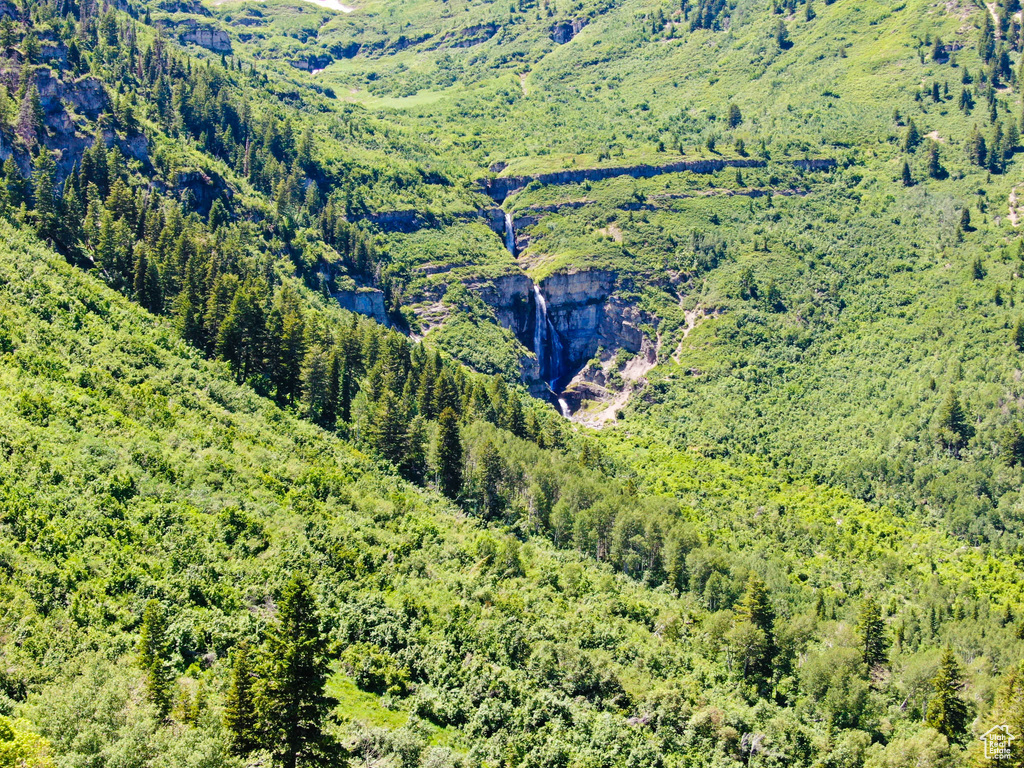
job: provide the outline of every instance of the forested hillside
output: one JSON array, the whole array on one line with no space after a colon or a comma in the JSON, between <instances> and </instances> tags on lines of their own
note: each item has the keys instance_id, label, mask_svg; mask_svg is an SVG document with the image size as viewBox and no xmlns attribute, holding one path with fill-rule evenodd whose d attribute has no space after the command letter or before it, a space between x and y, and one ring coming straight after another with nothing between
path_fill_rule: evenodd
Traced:
<instances>
[{"instance_id":1,"label":"forested hillside","mask_svg":"<svg viewBox=\"0 0 1024 768\"><path fill-rule=\"evenodd\" d=\"M174 766L795 766L849 768L988 765L977 737L998 724L1021 736L1007 765L1024 761L1022 537L1024 312L1018 186L1024 41L1018 4L685 1L398 2L0 1L0 765L46 768Z\"/></svg>"}]
</instances>

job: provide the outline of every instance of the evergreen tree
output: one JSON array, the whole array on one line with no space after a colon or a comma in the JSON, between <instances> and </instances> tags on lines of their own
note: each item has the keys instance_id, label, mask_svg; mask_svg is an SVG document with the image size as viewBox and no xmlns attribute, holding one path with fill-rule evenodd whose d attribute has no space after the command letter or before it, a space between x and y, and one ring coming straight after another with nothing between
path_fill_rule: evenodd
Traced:
<instances>
[{"instance_id":1,"label":"evergreen tree","mask_svg":"<svg viewBox=\"0 0 1024 768\"><path fill-rule=\"evenodd\" d=\"M427 473L427 459L426 455L427 437L427 430L426 421L421 415L417 415L410 422L405 437L405 454L401 457L399 467L402 474L405 478L418 484L423 483Z\"/></svg>"},{"instance_id":2,"label":"evergreen tree","mask_svg":"<svg viewBox=\"0 0 1024 768\"><path fill-rule=\"evenodd\" d=\"M443 410L438 419L438 429L436 459L436 467L439 487L442 493L452 499L456 499L461 494L463 479L463 451L457 416L454 410L449 407Z\"/></svg>"},{"instance_id":3,"label":"evergreen tree","mask_svg":"<svg viewBox=\"0 0 1024 768\"><path fill-rule=\"evenodd\" d=\"M928 151L926 164L928 176L933 179L937 179L941 178L943 171L940 160L940 155L937 141L931 140L928 145Z\"/></svg>"},{"instance_id":4,"label":"evergreen tree","mask_svg":"<svg viewBox=\"0 0 1024 768\"><path fill-rule=\"evenodd\" d=\"M505 472L505 466L492 441L488 439L484 442L477 459L477 484L482 516L487 520L495 519L502 514L504 505L502 490Z\"/></svg>"},{"instance_id":5,"label":"evergreen tree","mask_svg":"<svg viewBox=\"0 0 1024 768\"><path fill-rule=\"evenodd\" d=\"M1010 466L1015 466L1024 465L1024 437L1017 423L1013 423L1006 428L1001 441L1001 452L1005 462Z\"/></svg>"},{"instance_id":6,"label":"evergreen tree","mask_svg":"<svg viewBox=\"0 0 1024 768\"><path fill-rule=\"evenodd\" d=\"M956 455L965 442L969 439L972 431L956 391L950 390L940 410L939 419L940 440L946 448Z\"/></svg>"},{"instance_id":7,"label":"evergreen tree","mask_svg":"<svg viewBox=\"0 0 1024 768\"><path fill-rule=\"evenodd\" d=\"M858 630L861 640L861 649L865 663L869 668L887 663L885 627L879 606L875 600L869 597L864 603L861 609L858 621Z\"/></svg>"},{"instance_id":8,"label":"evergreen tree","mask_svg":"<svg viewBox=\"0 0 1024 768\"><path fill-rule=\"evenodd\" d=\"M57 233L57 216L56 203L54 195L54 181L56 166L52 153L48 149L42 148L33 163L32 182L37 231L40 237L47 240L53 240Z\"/></svg>"},{"instance_id":9,"label":"evergreen tree","mask_svg":"<svg viewBox=\"0 0 1024 768\"><path fill-rule=\"evenodd\" d=\"M960 666L953 651L947 646L943 652L938 672L932 681L933 693L927 705L926 724L947 737L951 742L962 743L967 735L967 727L969 723L969 715L967 703L959 696L964 683Z\"/></svg>"},{"instance_id":10,"label":"evergreen tree","mask_svg":"<svg viewBox=\"0 0 1024 768\"><path fill-rule=\"evenodd\" d=\"M278 615L267 642L266 663L256 695L263 745L271 751L276 767L293 768L323 764L331 746L323 730L323 722L333 704L324 691L329 671L325 657L325 646L310 585L303 575L295 575L285 587L278 608Z\"/></svg>"},{"instance_id":11,"label":"evergreen tree","mask_svg":"<svg viewBox=\"0 0 1024 768\"><path fill-rule=\"evenodd\" d=\"M908 187L913 186L913 181L909 165L907 161L904 161L902 169L902 182L903 186Z\"/></svg>"},{"instance_id":12,"label":"evergreen tree","mask_svg":"<svg viewBox=\"0 0 1024 768\"><path fill-rule=\"evenodd\" d=\"M728 117L728 126L733 129L739 126L742 122L742 114L740 108L734 103L729 104Z\"/></svg>"},{"instance_id":13,"label":"evergreen tree","mask_svg":"<svg viewBox=\"0 0 1024 768\"><path fill-rule=\"evenodd\" d=\"M908 119L908 124L904 138L903 145L903 151L908 152L913 152L920 143L921 136L913 119Z\"/></svg>"},{"instance_id":14,"label":"evergreen tree","mask_svg":"<svg viewBox=\"0 0 1024 768\"><path fill-rule=\"evenodd\" d=\"M766 694L774 673L774 661L777 654L777 648L774 631L775 614L766 586L760 578L753 574L749 578L744 596L736 610L737 621L730 634L730 638L741 659L741 671L744 677L754 683L762 695Z\"/></svg>"},{"instance_id":15,"label":"evergreen tree","mask_svg":"<svg viewBox=\"0 0 1024 768\"><path fill-rule=\"evenodd\" d=\"M169 662L166 618L163 608L156 600L150 600L146 605L143 614L139 645L139 664L144 674L145 689L147 697L154 706L161 718L166 718L170 712L173 700L173 675Z\"/></svg>"},{"instance_id":16,"label":"evergreen tree","mask_svg":"<svg viewBox=\"0 0 1024 768\"><path fill-rule=\"evenodd\" d=\"M143 307L154 314L160 312L162 308L162 301L160 293L159 278L155 266L150 260L148 254L148 248L144 243L140 243L136 250L133 283L133 291L137 302Z\"/></svg>"},{"instance_id":17,"label":"evergreen tree","mask_svg":"<svg viewBox=\"0 0 1024 768\"><path fill-rule=\"evenodd\" d=\"M407 418L399 400L389 389L385 388L373 411L373 416L367 430L367 436L372 448L379 456L397 467L401 466L406 450Z\"/></svg>"},{"instance_id":18,"label":"evergreen tree","mask_svg":"<svg viewBox=\"0 0 1024 768\"><path fill-rule=\"evenodd\" d=\"M994 57L995 49L994 30L990 13L985 13L981 30L979 34L978 47L978 53L983 62L986 64Z\"/></svg>"},{"instance_id":19,"label":"evergreen tree","mask_svg":"<svg viewBox=\"0 0 1024 768\"><path fill-rule=\"evenodd\" d=\"M1024 317L1019 317L1015 325L1013 338L1014 340L1014 344L1018 351L1024 351Z\"/></svg>"},{"instance_id":20,"label":"evergreen tree","mask_svg":"<svg viewBox=\"0 0 1024 768\"><path fill-rule=\"evenodd\" d=\"M229 747L232 754L242 757L259 747L258 721L253 687L255 678L248 641L242 641L235 650L229 688L225 698L223 719L225 728L229 735Z\"/></svg>"},{"instance_id":21,"label":"evergreen tree","mask_svg":"<svg viewBox=\"0 0 1024 768\"><path fill-rule=\"evenodd\" d=\"M970 161L979 166L985 167L988 155L986 143L975 125L967 146L967 150Z\"/></svg>"}]
</instances>

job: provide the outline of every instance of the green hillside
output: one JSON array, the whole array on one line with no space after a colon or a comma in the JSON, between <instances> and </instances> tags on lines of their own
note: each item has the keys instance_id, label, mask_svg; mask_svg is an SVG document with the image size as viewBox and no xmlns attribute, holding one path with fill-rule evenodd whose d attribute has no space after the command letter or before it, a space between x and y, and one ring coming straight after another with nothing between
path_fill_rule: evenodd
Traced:
<instances>
[{"instance_id":1,"label":"green hillside","mask_svg":"<svg viewBox=\"0 0 1024 768\"><path fill-rule=\"evenodd\" d=\"M989 765L977 737L999 724L1020 736L1007 765L1024 760L1022 539L1024 294L1019 177L1024 47L1017 3L661 0L254 2L40 0L0 8L0 768L416 766L886 768Z\"/></svg>"}]
</instances>

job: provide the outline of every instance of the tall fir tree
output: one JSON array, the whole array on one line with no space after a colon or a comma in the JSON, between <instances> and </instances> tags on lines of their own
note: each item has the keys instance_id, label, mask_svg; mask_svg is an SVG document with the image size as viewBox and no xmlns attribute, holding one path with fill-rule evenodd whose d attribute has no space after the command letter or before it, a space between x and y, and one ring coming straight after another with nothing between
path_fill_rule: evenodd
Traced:
<instances>
[{"instance_id":1,"label":"tall fir tree","mask_svg":"<svg viewBox=\"0 0 1024 768\"><path fill-rule=\"evenodd\" d=\"M330 756L331 742L322 729L333 702L324 692L329 671L325 655L325 644L310 583L302 574L295 574L285 587L278 605L278 615L267 642L265 653L266 662L257 692L257 703L263 744L273 755L274 764L283 768L301 768L325 764Z\"/></svg>"},{"instance_id":2,"label":"tall fir tree","mask_svg":"<svg viewBox=\"0 0 1024 768\"><path fill-rule=\"evenodd\" d=\"M443 494L452 499L457 499L461 494L463 482L463 450L457 414L448 406L439 414L438 423L436 465L439 488Z\"/></svg>"},{"instance_id":3,"label":"tall fir tree","mask_svg":"<svg viewBox=\"0 0 1024 768\"><path fill-rule=\"evenodd\" d=\"M875 600L869 597L862 605L858 619L857 627L861 642L861 649L864 661L869 668L887 663L887 641L885 635L885 627L880 608Z\"/></svg>"},{"instance_id":4,"label":"tall fir tree","mask_svg":"<svg viewBox=\"0 0 1024 768\"><path fill-rule=\"evenodd\" d=\"M969 722L969 712L967 704L960 694L964 681L959 663L951 648L947 646L943 652L937 674L932 680L933 692L927 704L926 724L947 737L951 742L962 743L965 739Z\"/></svg>"},{"instance_id":5,"label":"tall fir tree","mask_svg":"<svg viewBox=\"0 0 1024 768\"><path fill-rule=\"evenodd\" d=\"M159 716L164 719L169 715L173 701L173 675L169 660L166 615L160 603L155 600L151 600L146 603L143 615L139 642L138 661L144 675L144 684L147 697L156 709Z\"/></svg>"},{"instance_id":6,"label":"tall fir tree","mask_svg":"<svg viewBox=\"0 0 1024 768\"><path fill-rule=\"evenodd\" d=\"M259 747L258 723L254 690L255 675L252 663L250 646L247 641L241 641L235 650L229 687L225 697L223 718L225 728L228 733L230 750L234 755L242 757Z\"/></svg>"}]
</instances>

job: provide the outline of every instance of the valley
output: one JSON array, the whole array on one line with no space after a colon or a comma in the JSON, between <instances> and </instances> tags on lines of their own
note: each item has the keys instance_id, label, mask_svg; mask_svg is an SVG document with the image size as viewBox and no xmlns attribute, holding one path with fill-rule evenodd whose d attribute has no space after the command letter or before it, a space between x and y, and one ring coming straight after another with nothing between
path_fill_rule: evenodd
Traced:
<instances>
[{"instance_id":1,"label":"valley","mask_svg":"<svg viewBox=\"0 0 1024 768\"><path fill-rule=\"evenodd\" d=\"M679 0L370 0L350 5L329 0L41 0L0 8L0 768L318 768L691 768L970 768L989 764L982 737L1005 726L1014 735L1007 766L1024 761L1024 560L1024 250L1019 199L1024 105L1024 32L1017 0L978 5L924 0Z\"/></svg>"}]
</instances>

